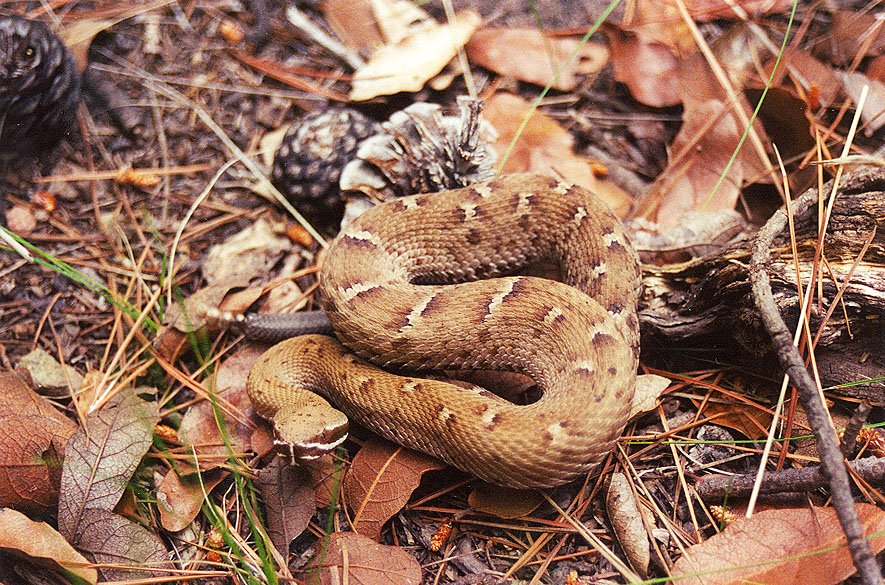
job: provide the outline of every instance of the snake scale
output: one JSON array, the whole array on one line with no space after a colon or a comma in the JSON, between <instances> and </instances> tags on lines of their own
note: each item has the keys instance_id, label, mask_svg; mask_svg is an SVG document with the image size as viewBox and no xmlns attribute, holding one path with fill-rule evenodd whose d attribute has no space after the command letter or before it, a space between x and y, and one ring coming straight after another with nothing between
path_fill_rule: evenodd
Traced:
<instances>
[{"instance_id":1,"label":"snake scale","mask_svg":"<svg viewBox=\"0 0 885 585\"><path fill-rule=\"evenodd\" d=\"M320 274L321 302L338 337L307 335L289 339L270 348L249 371L248 393L259 414L274 421L277 437L302 459L314 458L336 447L346 436L348 417L396 443L433 455L488 482L520 489L559 485L589 472L612 447L626 425L637 377L639 332L636 310L640 279L638 259L620 224L608 207L585 189L545 177L524 174L506 176L466 188L397 199L370 209L338 235L329 249ZM480 369L518 372L530 377L543 391L539 400L518 406L485 389L390 373L381 368L412 372ZM546 259L560 262L564 283L530 276L503 276ZM342 415L315 392L337 405Z\"/></svg>"}]
</instances>

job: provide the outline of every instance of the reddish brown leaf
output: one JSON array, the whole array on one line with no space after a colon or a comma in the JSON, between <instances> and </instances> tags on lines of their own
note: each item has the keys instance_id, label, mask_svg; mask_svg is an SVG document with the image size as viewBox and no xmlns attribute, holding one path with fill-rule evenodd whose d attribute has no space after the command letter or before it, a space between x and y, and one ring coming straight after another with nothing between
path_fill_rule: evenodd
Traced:
<instances>
[{"instance_id":1,"label":"reddish brown leaf","mask_svg":"<svg viewBox=\"0 0 885 585\"><path fill-rule=\"evenodd\" d=\"M27 374L21 375L17 372L0 372L0 416L13 416L25 414L41 415L53 419L73 431L78 427L71 421L55 407L53 403L33 391L27 380Z\"/></svg>"},{"instance_id":2,"label":"reddish brown leaf","mask_svg":"<svg viewBox=\"0 0 885 585\"><path fill-rule=\"evenodd\" d=\"M822 39L814 48L815 52L827 60L838 65L849 64L862 49L864 54L872 56L880 55L885 49L885 32L880 21L874 11L866 12L858 12L846 10L838 10L833 13L830 34L824 35Z\"/></svg>"},{"instance_id":3,"label":"reddish brown leaf","mask_svg":"<svg viewBox=\"0 0 885 585\"><path fill-rule=\"evenodd\" d=\"M465 48L471 61L501 75L543 86L551 82L556 71L565 66L553 87L563 91L573 90L578 84L578 76L598 72L608 60L608 51L602 44L586 43L579 50L580 40L572 38L566 38L549 35L538 29L522 28L484 28L474 33ZM573 60L569 60L577 49L577 54Z\"/></svg>"},{"instance_id":4,"label":"reddish brown leaf","mask_svg":"<svg viewBox=\"0 0 885 585\"><path fill-rule=\"evenodd\" d=\"M216 378L215 405L207 399L199 402L190 408L183 418L179 430L179 438L182 444L195 451L201 469L206 470L213 468L225 462L231 453L225 443L225 435L233 452L242 452L251 448L250 438L254 430L254 424L251 419L251 404L246 393L245 384L249 369L266 348L262 346L243 346L237 350L219 366ZM225 428L224 436L219 429L219 422L216 418L216 407L222 416L221 423Z\"/></svg>"},{"instance_id":5,"label":"reddish brown leaf","mask_svg":"<svg viewBox=\"0 0 885 585\"><path fill-rule=\"evenodd\" d=\"M344 482L345 499L354 511L353 522L354 530L376 541L380 538L382 529L387 520L402 509L426 472L444 468L444 464L426 455L380 440L373 439L366 442L354 458Z\"/></svg>"},{"instance_id":6,"label":"reddish brown leaf","mask_svg":"<svg viewBox=\"0 0 885 585\"><path fill-rule=\"evenodd\" d=\"M217 469L204 472L199 475L195 473L183 478L173 469L167 472L157 490L156 496L161 526L171 532L177 532L188 526L196 517L200 511L207 494L211 492L228 474L224 471Z\"/></svg>"},{"instance_id":7,"label":"reddish brown leaf","mask_svg":"<svg viewBox=\"0 0 885 585\"><path fill-rule=\"evenodd\" d=\"M515 147L507 159L503 170L508 173L527 172L558 176L589 189L606 202L618 216L624 217L632 202L632 197L609 181L597 177L591 160L574 154L572 150L574 139L565 128L539 111L535 111L521 133ZM521 98L511 94L499 93L488 100L483 114L499 133L499 138L495 146L499 153L506 153L523 120L531 112L530 104Z\"/></svg>"},{"instance_id":8,"label":"reddish brown leaf","mask_svg":"<svg viewBox=\"0 0 885 585\"><path fill-rule=\"evenodd\" d=\"M326 0L320 6L326 20L337 36L345 42L350 48L370 51L383 44L384 40L375 19L371 0Z\"/></svg>"},{"instance_id":9,"label":"reddish brown leaf","mask_svg":"<svg viewBox=\"0 0 885 585\"><path fill-rule=\"evenodd\" d=\"M790 9L791 0L685 0L686 7L694 20L698 22L708 22L720 18L738 20L740 17L733 6L739 6L752 18L785 11Z\"/></svg>"},{"instance_id":10,"label":"reddish brown leaf","mask_svg":"<svg viewBox=\"0 0 885 585\"><path fill-rule=\"evenodd\" d=\"M710 418L709 422L721 426L733 429L752 439L758 439L766 436L773 416L761 408L741 402L733 401L722 402L716 401L708 401L705 405L703 415ZM696 406L700 405L701 400L694 400Z\"/></svg>"},{"instance_id":11,"label":"reddish brown leaf","mask_svg":"<svg viewBox=\"0 0 885 585\"><path fill-rule=\"evenodd\" d=\"M721 533L688 549L673 567L672 575L683 577L678 582L692 583L701 581L706 585L717 585L755 583L812 583L819 585L840 583L855 572L843 533L833 508L776 509L759 512L751 518L742 517L731 524ZM866 535L878 532L878 536L868 538L874 555L885 547L885 512L870 504L858 504L857 510ZM698 576L693 580L687 578L691 575Z\"/></svg>"},{"instance_id":12,"label":"reddish brown leaf","mask_svg":"<svg viewBox=\"0 0 885 585\"><path fill-rule=\"evenodd\" d=\"M89 509L113 510L122 496L126 486L142 458L151 446L153 429L159 418L157 403L142 400L134 389L128 388L122 391L103 407L87 416L84 424L67 444L61 482L58 523L60 532L71 541L80 531L80 524L85 512Z\"/></svg>"},{"instance_id":13,"label":"reddish brown leaf","mask_svg":"<svg viewBox=\"0 0 885 585\"><path fill-rule=\"evenodd\" d=\"M100 570L104 581L127 581L149 579L167 574L162 568L169 568L168 551L158 535L140 525L110 511L94 508L84 510L73 545L80 551L89 555L99 564L103 565Z\"/></svg>"},{"instance_id":14,"label":"reddish brown leaf","mask_svg":"<svg viewBox=\"0 0 885 585\"><path fill-rule=\"evenodd\" d=\"M46 523L33 521L18 511L6 508L0 508L0 549L12 551L25 556L47 569L61 573L69 580L82 580L88 583L96 583L98 579L97 570L86 566L89 562L73 548L62 536Z\"/></svg>"},{"instance_id":15,"label":"reddish brown leaf","mask_svg":"<svg viewBox=\"0 0 885 585\"><path fill-rule=\"evenodd\" d=\"M48 511L57 502L61 471L61 452L55 448L55 439L65 442L73 430L56 420L38 415L0 416L0 505L40 513Z\"/></svg>"},{"instance_id":16,"label":"reddish brown leaf","mask_svg":"<svg viewBox=\"0 0 885 585\"><path fill-rule=\"evenodd\" d=\"M311 483L316 495L316 506L324 508L330 506L340 496L343 475L343 466L340 460L331 454L327 454L319 459L310 462L305 465L310 472Z\"/></svg>"},{"instance_id":17,"label":"reddish brown leaf","mask_svg":"<svg viewBox=\"0 0 885 585\"><path fill-rule=\"evenodd\" d=\"M624 473L616 472L611 476L605 500L607 513L616 536L629 561L631 566L641 577L646 578L650 561L650 544L647 531L643 522L641 505L637 498L630 481Z\"/></svg>"},{"instance_id":18,"label":"reddish brown leaf","mask_svg":"<svg viewBox=\"0 0 885 585\"><path fill-rule=\"evenodd\" d=\"M839 93L840 81L833 69L828 65L818 60L806 51L795 47L787 46L784 50L780 65L772 82L775 87L781 84L787 74L797 74L802 77L807 84L806 91L817 91L819 96L819 106L825 107L831 105L837 98ZM770 74L770 70L774 63L772 59L765 71ZM796 83L801 83L797 78Z\"/></svg>"},{"instance_id":19,"label":"reddish brown leaf","mask_svg":"<svg viewBox=\"0 0 885 585\"><path fill-rule=\"evenodd\" d=\"M285 463L281 457L275 457L269 465L258 473L258 486L265 504L268 535L281 555L287 556L289 544L305 530L316 509L316 501L315 492L310 482L310 474L307 469Z\"/></svg>"},{"instance_id":20,"label":"reddish brown leaf","mask_svg":"<svg viewBox=\"0 0 885 585\"><path fill-rule=\"evenodd\" d=\"M320 584L325 585L336 585L344 583L351 583L355 585L419 585L422 581L421 567L416 559L400 547L381 545L362 535L352 532L331 534L327 541L318 542L316 558L320 567Z\"/></svg>"},{"instance_id":21,"label":"reddish brown leaf","mask_svg":"<svg viewBox=\"0 0 885 585\"><path fill-rule=\"evenodd\" d=\"M61 460L65 445L76 430L76 425L62 414L46 399L32 391L24 379L15 373L0 373L0 505L41 513L54 506L57 499L61 473Z\"/></svg>"},{"instance_id":22,"label":"reddish brown leaf","mask_svg":"<svg viewBox=\"0 0 885 585\"><path fill-rule=\"evenodd\" d=\"M669 47L659 42L644 40L634 33L612 27L606 27L605 31L611 45L611 58L614 76L616 80L626 85L633 97L639 102L654 107L666 107L678 104L681 100L677 86L679 60Z\"/></svg>"}]
</instances>

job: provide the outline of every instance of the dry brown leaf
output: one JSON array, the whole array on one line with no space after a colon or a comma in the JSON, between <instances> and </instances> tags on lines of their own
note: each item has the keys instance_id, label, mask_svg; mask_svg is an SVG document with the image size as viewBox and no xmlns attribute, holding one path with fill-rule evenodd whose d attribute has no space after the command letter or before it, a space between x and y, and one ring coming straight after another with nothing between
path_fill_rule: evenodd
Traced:
<instances>
[{"instance_id":1,"label":"dry brown leaf","mask_svg":"<svg viewBox=\"0 0 885 585\"><path fill-rule=\"evenodd\" d=\"M344 492L347 503L354 511L353 526L356 531L374 540L380 539L383 526L394 515L402 509L426 472L442 468L446 465L428 456L379 439L369 439L354 458L345 478Z\"/></svg>"},{"instance_id":2,"label":"dry brown leaf","mask_svg":"<svg viewBox=\"0 0 885 585\"><path fill-rule=\"evenodd\" d=\"M673 565L672 574L679 583L711 585L734 585L750 583L797 583L823 585L840 583L855 572L840 524L833 508L814 507L797 509L776 509L763 511L750 518L742 517L731 524L722 532L699 544L693 546ZM869 538L869 543L875 555L885 547L885 512L870 504L857 504L857 511L866 536L878 532L879 536Z\"/></svg>"},{"instance_id":3,"label":"dry brown leaf","mask_svg":"<svg viewBox=\"0 0 885 585\"><path fill-rule=\"evenodd\" d=\"M251 449L250 440L255 426L251 419L251 406L245 388L246 379L251 366L266 349L264 346L240 346L219 366L216 376L214 399L216 404L206 399L193 405L183 416L179 429L179 439L184 446L196 453L200 469L208 470L224 463L231 454L227 446L216 419L216 406L222 417L222 422L225 426L225 433L231 449L235 452L242 452Z\"/></svg>"},{"instance_id":4,"label":"dry brown leaf","mask_svg":"<svg viewBox=\"0 0 885 585\"><path fill-rule=\"evenodd\" d=\"M806 50L789 46L784 49L781 61L772 83L772 87L776 87L782 84L784 77L792 71L801 76L808 85L805 90L811 92L816 92L819 96L819 106L825 107L833 104L839 95L840 81L835 71L828 65L815 58ZM766 73L770 74L770 70L774 63L773 59L766 69ZM796 80L797 86L801 80Z\"/></svg>"},{"instance_id":5,"label":"dry brown leaf","mask_svg":"<svg viewBox=\"0 0 885 585\"><path fill-rule=\"evenodd\" d=\"M75 582L79 581L93 584L97 582L98 576L96 569L87 566L89 561L79 553L54 529L46 523L33 521L20 512L7 508L0 508L0 549L14 552L23 555L49 570L60 572L67 579Z\"/></svg>"},{"instance_id":6,"label":"dry brown leaf","mask_svg":"<svg viewBox=\"0 0 885 585\"><path fill-rule=\"evenodd\" d=\"M581 42L576 39L549 35L538 29L526 28L486 28L476 31L465 47L471 61L501 75L543 86L552 81L556 71L565 65L559 77L551 87L564 91L572 90L578 86L578 75L586 75L600 71L608 59L608 49L600 43L586 43L578 49ZM568 61L576 50L575 58Z\"/></svg>"},{"instance_id":7,"label":"dry brown leaf","mask_svg":"<svg viewBox=\"0 0 885 585\"><path fill-rule=\"evenodd\" d=\"M128 519L107 510L92 508L84 511L73 544L79 550L89 555L99 564L102 577L106 581L126 581L147 580L168 575L166 569L170 568L168 552L159 535Z\"/></svg>"},{"instance_id":8,"label":"dry brown leaf","mask_svg":"<svg viewBox=\"0 0 885 585\"><path fill-rule=\"evenodd\" d=\"M792 0L684 0L687 10L696 22L707 22L718 19L729 19L737 20L741 17L734 10L733 6L739 6L753 18L775 13L788 11Z\"/></svg>"},{"instance_id":9,"label":"dry brown leaf","mask_svg":"<svg viewBox=\"0 0 885 585\"><path fill-rule=\"evenodd\" d=\"M506 519L511 519L524 517L532 513L539 505L545 501L541 493L536 490L520 490L491 485L484 482L481 482L474 486L468 497L468 504L477 511L497 516Z\"/></svg>"},{"instance_id":10,"label":"dry brown leaf","mask_svg":"<svg viewBox=\"0 0 885 585\"><path fill-rule=\"evenodd\" d=\"M507 160L503 170L508 173L530 172L561 177L590 190L607 203L619 217L624 217L629 209L633 198L610 181L597 178L591 161L572 152L574 140L570 133L556 122L539 111L535 111ZM512 94L499 93L488 100L483 114L500 135L494 147L503 155L507 150L524 118L532 108L528 102Z\"/></svg>"},{"instance_id":11,"label":"dry brown leaf","mask_svg":"<svg viewBox=\"0 0 885 585\"><path fill-rule=\"evenodd\" d=\"M30 376L32 385L41 395L53 397L69 397L78 393L81 389L83 377L76 369L67 364L62 365L48 352L38 347L21 357L17 364L17 370L26 370Z\"/></svg>"},{"instance_id":12,"label":"dry brown leaf","mask_svg":"<svg viewBox=\"0 0 885 585\"><path fill-rule=\"evenodd\" d=\"M709 100L698 104L686 105L683 125L672 146L673 159L667 169L642 198L647 206L642 215L658 224L664 230L677 226L685 213L695 210L714 211L733 208L740 192L744 174L740 159L736 160L725 179L714 193L714 187L717 183L739 141L741 134L740 126L723 101Z\"/></svg>"},{"instance_id":13,"label":"dry brown leaf","mask_svg":"<svg viewBox=\"0 0 885 585\"><path fill-rule=\"evenodd\" d=\"M413 34L394 45L384 45L376 49L366 64L354 73L350 99L354 101L362 101L383 95L391 95L399 92L420 90L427 81L439 73L467 41L482 21L475 12L466 11L458 14L452 22L443 25L427 20L425 26L413 30Z\"/></svg>"},{"instance_id":14,"label":"dry brown leaf","mask_svg":"<svg viewBox=\"0 0 885 585\"><path fill-rule=\"evenodd\" d=\"M340 460L332 454L328 454L316 460L308 462L306 466L310 474L311 485L316 495L316 507L326 508L336 502L340 495L343 475L343 466Z\"/></svg>"},{"instance_id":15,"label":"dry brown leaf","mask_svg":"<svg viewBox=\"0 0 885 585\"><path fill-rule=\"evenodd\" d=\"M637 2L635 11L625 14L630 17L617 25L620 29L634 34L641 43L655 43L660 44L671 49L674 55L679 57L692 53L697 49L690 30L681 16L675 0L662 0L654 3Z\"/></svg>"},{"instance_id":16,"label":"dry brown leaf","mask_svg":"<svg viewBox=\"0 0 885 585\"><path fill-rule=\"evenodd\" d=\"M338 585L344 583L351 583L355 585L419 585L422 581L422 572L418 561L401 547L381 545L367 537L353 532L329 534L328 540L318 543L316 557L322 567L320 571L320 584L325 585Z\"/></svg>"},{"instance_id":17,"label":"dry brown leaf","mask_svg":"<svg viewBox=\"0 0 885 585\"><path fill-rule=\"evenodd\" d=\"M66 442L77 431L77 426L56 409L49 401L33 392L22 377L12 372L1 372L0 377L0 505L41 513L48 511L57 501L61 473L61 461Z\"/></svg>"},{"instance_id":18,"label":"dry brown leaf","mask_svg":"<svg viewBox=\"0 0 885 585\"><path fill-rule=\"evenodd\" d=\"M67 443L61 481L58 520L59 532L71 541L81 532L80 525L86 510L93 509L111 511L118 503L132 475L152 443L153 428L160 418L156 402L148 402L140 398L135 389L127 388L120 392L104 406L86 417L85 423Z\"/></svg>"},{"instance_id":19,"label":"dry brown leaf","mask_svg":"<svg viewBox=\"0 0 885 585\"><path fill-rule=\"evenodd\" d=\"M40 514L48 512L56 503L59 491L62 450L56 450L54 443L63 444L74 431L56 420L38 415L25 414L14 416L0 415L0 505Z\"/></svg>"},{"instance_id":20,"label":"dry brown leaf","mask_svg":"<svg viewBox=\"0 0 885 585\"><path fill-rule=\"evenodd\" d=\"M865 12L858 12L846 10L838 10L833 13L831 26L828 34L823 36L821 41L814 47L815 52L827 61L840 65L847 65L856 57L857 53L863 49L865 55L874 56L882 54L885 49L885 31L881 21L873 11Z\"/></svg>"},{"instance_id":21,"label":"dry brown leaf","mask_svg":"<svg viewBox=\"0 0 885 585\"><path fill-rule=\"evenodd\" d=\"M348 46L353 49L370 51L383 44L384 40L375 20L371 0L326 0L320 6L326 21L338 37Z\"/></svg>"},{"instance_id":22,"label":"dry brown leaf","mask_svg":"<svg viewBox=\"0 0 885 585\"><path fill-rule=\"evenodd\" d=\"M606 496L606 508L613 530L632 567L643 579L647 577L650 560L650 543L640 510L640 506L631 487L628 478L623 473L617 472L612 474Z\"/></svg>"},{"instance_id":23,"label":"dry brown leaf","mask_svg":"<svg viewBox=\"0 0 885 585\"><path fill-rule=\"evenodd\" d=\"M212 246L203 257L202 272L209 285L241 286L256 278L266 275L272 266L278 262L282 256L291 251L291 243L287 237L266 220L262 218L226 240L222 243Z\"/></svg>"},{"instance_id":24,"label":"dry brown leaf","mask_svg":"<svg viewBox=\"0 0 885 585\"><path fill-rule=\"evenodd\" d=\"M275 457L270 464L258 473L258 487L265 505L267 529L268 534L279 553L285 557L288 552L290 543L306 529L316 509L316 501L315 492L310 481L310 474L307 469L288 464L280 457Z\"/></svg>"},{"instance_id":25,"label":"dry brown leaf","mask_svg":"<svg viewBox=\"0 0 885 585\"><path fill-rule=\"evenodd\" d=\"M705 404L703 415L709 418L708 422L735 430L752 439L758 439L766 436L772 420L772 415L761 408L750 404L730 401L726 402L709 401ZM698 406L702 403L696 399L692 401Z\"/></svg>"},{"instance_id":26,"label":"dry brown leaf","mask_svg":"<svg viewBox=\"0 0 885 585\"><path fill-rule=\"evenodd\" d=\"M227 472L217 469L198 474L194 473L183 478L173 469L167 472L156 491L157 507L161 524L163 528L171 532L177 532L187 527L199 514L206 497L223 479L227 477Z\"/></svg>"},{"instance_id":27,"label":"dry brown leaf","mask_svg":"<svg viewBox=\"0 0 885 585\"><path fill-rule=\"evenodd\" d=\"M681 102L677 84L680 61L671 48L659 42L643 40L634 33L613 27L605 27L605 31L611 45L611 57L613 74L616 80L626 85L633 97L641 103L654 107L665 107L677 105Z\"/></svg>"}]
</instances>

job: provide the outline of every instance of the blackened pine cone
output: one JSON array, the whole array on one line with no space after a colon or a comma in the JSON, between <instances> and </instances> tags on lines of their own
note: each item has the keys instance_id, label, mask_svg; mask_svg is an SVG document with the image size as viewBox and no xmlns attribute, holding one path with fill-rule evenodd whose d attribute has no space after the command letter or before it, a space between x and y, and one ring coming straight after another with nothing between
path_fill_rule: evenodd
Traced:
<instances>
[{"instance_id":1,"label":"blackened pine cone","mask_svg":"<svg viewBox=\"0 0 885 585\"><path fill-rule=\"evenodd\" d=\"M366 137L378 132L380 125L357 111L345 108L336 107L331 109L309 113L293 123L286 133L282 143L275 155L272 173L273 183L309 221L323 227L336 225L341 219L344 204L338 184L341 171L345 164L353 158L360 142Z\"/></svg>"},{"instance_id":2,"label":"blackened pine cone","mask_svg":"<svg viewBox=\"0 0 885 585\"><path fill-rule=\"evenodd\" d=\"M62 42L45 23L16 16L0 16L0 159L8 160L34 154L60 140L71 129L80 95L80 77L73 57Z\"/></svg>"}]
</instances>

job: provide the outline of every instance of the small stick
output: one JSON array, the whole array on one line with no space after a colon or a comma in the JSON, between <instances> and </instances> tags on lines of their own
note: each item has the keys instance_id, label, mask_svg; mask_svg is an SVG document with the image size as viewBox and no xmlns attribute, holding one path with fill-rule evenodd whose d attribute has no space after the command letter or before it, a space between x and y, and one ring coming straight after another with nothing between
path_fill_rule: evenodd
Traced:
<instances>
[{"instance_id":1,"label":"small stick","mask_svg":"<svg viewBox=\"0 0 885 585\"><path fill-rule=\"evenodd\" d=\"M807 467L765 472L759 492L767 495L787 492L806 492L827 486L828 482L820 466ZM726 498L730 499L747 497L752 491L756 473L730 476L714 475L705 477L696 484L696 490L703 500L709 502L720 502ZM862 479L874 485L879 484L885 479L885 457L868 457L849 462L851 469Z\"/></svg>"}]
</instances>

